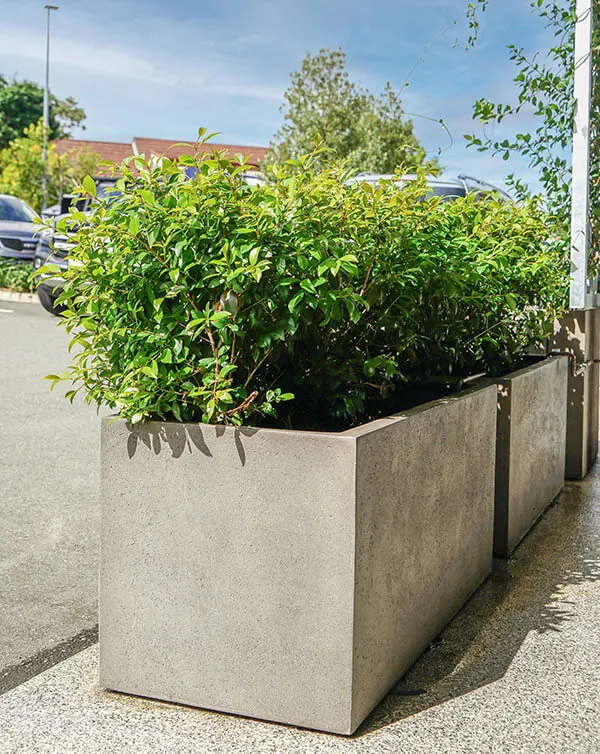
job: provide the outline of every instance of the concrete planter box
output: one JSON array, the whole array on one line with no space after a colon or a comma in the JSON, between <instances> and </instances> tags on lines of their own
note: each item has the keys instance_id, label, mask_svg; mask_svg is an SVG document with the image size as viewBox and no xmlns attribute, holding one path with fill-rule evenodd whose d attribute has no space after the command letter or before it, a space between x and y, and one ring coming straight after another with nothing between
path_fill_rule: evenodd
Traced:
<instances>
[{"instance_id":1,"label":"concrete planter box","mask_svg":"<svg viewBox=\"0 0 600 754\"><path fill-rule=\"evenodd\" d=\"M546 359L534 365L512 373L496 381L498 386L498 407L494 536L494 555L505 558L513 551L541 514L563 487L565 474L565 447L567 412L567 387L569 363L568 357L560 356Z\"/></svg>"},{"instance_id":2,"label":"concrete planter box","mask_svg":"<svg viewBox=\"0 0 600 754\"><path fill-rule=\"evenodd\" d=\"M102 534L100 596L100 682L107 689L342 734L353 732L491 571L496 413L496 387L477 388L340 434L150 422L132 433L123 421L102 424Z\"/></svg>"},{"instance_id":3,"label":"concrete planter box","mask_svg":"<svg viewBox=\"0 0 600 754\"><path fill-rule=\"evenodd\" d=\"M599 430L599 401L600 364L596 362L600 357L600 309L570 312L555 323L555 334L550 346L554 349L572 354L574 361L574 373L569 372L567 417L566 461L565 474L568 479L583 479L596 459L598 452Z\"/></svg>"}]
</instances>

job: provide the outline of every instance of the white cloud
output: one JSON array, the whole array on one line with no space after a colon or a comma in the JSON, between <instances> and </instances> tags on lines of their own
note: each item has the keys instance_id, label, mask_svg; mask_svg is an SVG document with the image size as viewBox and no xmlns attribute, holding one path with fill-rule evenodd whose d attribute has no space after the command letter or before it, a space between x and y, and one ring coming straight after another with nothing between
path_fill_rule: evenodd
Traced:
<instances>
[{"instance_id":1,"label":"white cloud","mask_svg":"<svg viewBox=\"0 0 600 754\"><path fill-rule=\"evenodd\" d=\"M131 44L125 47L103 44L99 45L54 35L52 39L51 52L52 70L59 73L61 68L102 77L110 77L123 82L142 82L157 87L180 87L206 93L218 93L222 96L281 101L282 88L249 79L242 71L219 64L204 62L173 66L162 61L157 63L135 52ZM15 61L26 60L42 63L45 59L45 40L41 33L36 34L25 27L3 25L0 29L0 49L2 57L8 57Z\"/></svg>"}]
</instances>

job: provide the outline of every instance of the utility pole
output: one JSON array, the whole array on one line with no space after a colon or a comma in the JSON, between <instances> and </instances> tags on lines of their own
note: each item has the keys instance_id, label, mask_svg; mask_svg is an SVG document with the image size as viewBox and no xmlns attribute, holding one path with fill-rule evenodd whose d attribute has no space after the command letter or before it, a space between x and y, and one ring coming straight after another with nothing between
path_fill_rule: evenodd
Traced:
<instances>
[{"instance_id":1,"label":"utility pole","mask_svg":"<svg viewBox=\"0 0 600 754\"><path fill-rule=\"evenodd\" d=\"M43 166L42 189L42 210L46 209L47 203L47 145L49 129L49 100L50 96L49 87L50 40L50 14L52 10L59 10L58 6L50 5L44 5L47 10L46 69L45 74L45 83L43 105Z\"/></svg>"}]
</instances>

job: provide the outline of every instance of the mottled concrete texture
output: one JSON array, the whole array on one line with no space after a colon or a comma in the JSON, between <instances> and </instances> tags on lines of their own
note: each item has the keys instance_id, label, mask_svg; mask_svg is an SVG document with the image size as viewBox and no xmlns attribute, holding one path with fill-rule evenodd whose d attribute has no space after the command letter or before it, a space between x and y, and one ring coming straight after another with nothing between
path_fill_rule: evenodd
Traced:
<instances>
[{"instance_id":1,"label":"mottled concrete texture","mask_svg":"<svg viewBox=\"0 0 600 754\"><path fill-rule=\"evenodd\" d=\"M390 692L351 739L103 691L97 684L97 648L88 649L0 697L0 751L4 754L597 754L600 742L598 632L600 621L600 470L597 465L583 482L569 482L555 503L546 511L509 560L496 561L496 569L429 650L425 651L398 685Z\"/></svg>"},{"instance_id":2,"label":"mottled concrete texture","mask_svg":"<svg viewBox=\"0 0 600 754\"><path fill-rule=\"evenodd\" d=\"M498 379L498 410L494 531L494 555L505 558L512 552L540 515L561 490L564 484L566 439L567 386L569 361L567 356L556 356Z\"/></svg>"},{"instance_id":3,"label":"mottled concrete texture","mask_svg":"<svg viewBox=\"0 0 600 754\"><path fill-rule=\"evenodd\" d=\"M102 535L100 595L100 683L107 689L343 734L351 734L491 571L496 407L496 388L486 386L339 434L150 423L132 433L124 422L104 423L102 442Z\"/></svg>"},{"instance_id":4,"label":"mottled concrete texture","mask_svg":"<svg viewBox=\"0 0 600 754\"><path fill-rule=\"evenodd\" d=\"M552 348L572 354L576 361L577 372L575 376L569 372L568 389L566 458L565 475L568 479L583 479L597 457L598 447L599 419L599 395L600 365L592 362L600 357L600 309L569 313L556 323L554 338L552 342Z\"/></svg>"}]
</instances>

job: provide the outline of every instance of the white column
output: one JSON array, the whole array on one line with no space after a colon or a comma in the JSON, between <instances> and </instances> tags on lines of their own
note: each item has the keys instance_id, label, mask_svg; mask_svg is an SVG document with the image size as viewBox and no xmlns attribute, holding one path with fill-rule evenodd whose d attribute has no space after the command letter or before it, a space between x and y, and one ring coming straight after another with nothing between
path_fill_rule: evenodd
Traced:
<instances>
[{"instance_id":1,"label":"white column","mask_svg":"<svg viewBox=\"0 0 600 754\"><path fill-rule=\"evenodd\" d=\"M590 120L592 77L592 0L577 0L576 5L577 20L575 31L575 66L574 83L575 113L573 139L572 178L571 248L570 306L572 310L581 310L595 303L593 293L588 297L587 269L589 242L589 186L590 164Z\"/></svg>"}]
</instances>

